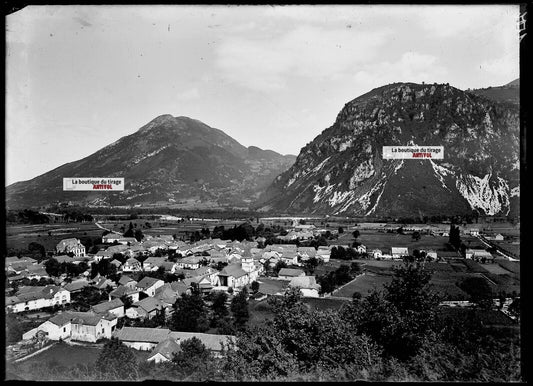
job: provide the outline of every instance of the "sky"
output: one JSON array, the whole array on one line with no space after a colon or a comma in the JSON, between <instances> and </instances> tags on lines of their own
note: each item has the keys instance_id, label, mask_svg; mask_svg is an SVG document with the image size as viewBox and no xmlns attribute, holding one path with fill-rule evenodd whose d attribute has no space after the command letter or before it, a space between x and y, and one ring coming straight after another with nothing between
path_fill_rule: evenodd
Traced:
<instances>
[{"instance_id":1,"label":"sky","mask_svg":"<svg viewBox=\"0 0 533 386\"><path fill-rule=\"evenodd\" d=\"M425 5L247 6L140 6L29 6L6 17L6 185L35 177L62 165L85 157L124 136L131 134L159 115L188 116L222 130L242 144L294 155L334 122L338 113L347 102L376 87L395 82L444 83L463 89L503 85L519 77L518 5Z\"/></svg>"}]
</instances>

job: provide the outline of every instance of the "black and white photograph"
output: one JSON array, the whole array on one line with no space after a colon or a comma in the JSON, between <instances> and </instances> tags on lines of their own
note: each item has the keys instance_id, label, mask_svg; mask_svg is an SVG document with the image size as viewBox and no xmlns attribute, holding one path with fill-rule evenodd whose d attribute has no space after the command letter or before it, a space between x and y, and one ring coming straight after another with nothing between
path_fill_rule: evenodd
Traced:
<instances>
[{"instance_id":1,"label":"black and white photograph","mask_svg":"<svg viewBox=\"0 0 533 386\"><path fill-rule=\"evenodd\" d=\"M5 329L5 381L64 381L279 382L526 382L521 272L520 186L525 179L525 112L520 92L528 4L368 4L294 5L29 5L14 7L5 15Z\"/></svg>"}]
</instances>

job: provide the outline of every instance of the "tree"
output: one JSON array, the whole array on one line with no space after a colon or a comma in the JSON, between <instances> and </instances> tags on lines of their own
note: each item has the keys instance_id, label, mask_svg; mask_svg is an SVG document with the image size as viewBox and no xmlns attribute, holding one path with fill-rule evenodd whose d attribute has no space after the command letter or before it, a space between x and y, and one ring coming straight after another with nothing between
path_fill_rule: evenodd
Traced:
<instances>
[{"instance_id":1,"label":"tree","mask_svg":"<svg viewBox=\"0 0 533 386\"><path fill-rule=\"evenodd\" d=\"M15 315L11 313L6 313L6 339L8 344L19 342L22 338L23 331L21 324L17 319Z\"/></svg>"},{"instance_id":2,"label":"tree","mask_svg":"<svg viewBox=\"0 0 533 386\"><path fill-rule=\"evenodd\" d=\"M45 248L44 246L38 243L34 242L30 242L28 246L28 250L31 254L35 256L36 255L42 258L46 257L46 253Z\"/></svg>"},{"instance_id":3,"label":"tree","mask_svg":"<svg viewBox=\"0 0 533 386\"><path fill-rule=\"evenodd\" d=\"M416 241L420 240L421 236L420 232L418 231L414 231L412 235L412 239Z\"/></svg>"},{"instance_id":4,"label":"tree","mask_svg":"<svg viewBox=\"0 0 533 386\"><path fill-rule=\"evenodd\" d=\"M142 230L139 228L134 231L134 236L136 240L140 242L144 237Z\"/></svg>"},{"instance_id":5,"label":"tree","mask_svg":"<svg viewBox=\"0 0 533 386\"><path fill-rule=\"evenodd\" d=\"M520 319L521 312L520 299L521 298L517 298L512 301L508 308L508 311L510 314L518 319Z\"/></svg>"},{"instance_id":6,"label":"tree","mask_svg":"<svg viewBox=\"0 0 533 386\"><path fill-rule=\"evenodd\" d=\"M132 350L123 344L116 338L111 338L104 346L94 366L109 378L114 379L126 380L127 379L135 379L137 374L138 369L136 357Z\"/></svg>"},{"instance_id":7,"label":"tree","mask_svg":"<svg viewBox=\"0 0 533 386\"><path fill-rule=\"evenodd\" d=\"M304 264L305 269L311 274L313 274L315 270L319 263L318 259L317 258L313 256L314 257L310 257Z\"/></svg>"},{"instance_id":8,"label":"tree","mask_svg":"<svg viewBox=\"0 0 533 386\"><path fill-rule=\"evenodd\" d=\"M130 308L133 303L131 297L124 295L123 296L119 298L122 302L124 306L124 310Z\"/></svg>"},{"instance_id":9,"label":"tree","mask_svg":"<svg viewBox=\"0 0 533 386\"><path fill-rule=\"evenodd\" d=\"M212 303L211 308L213 315L211 322L212 327L219 327L219 321L223 319L229 315L229 312L227 308L226 303L228 297L226 293L221 291L217 291L212 293Z\"/></svg>"},{"instance_id":10,"label":"tree","mask_svg":"<svg viewBox=\"0 0 533 386\"><path fill-rule=\"evenodd\" d=\"M352 234L355 240L356 239L360 236L360 231L358 230L354 230L352 233Z\"/></svg>"},{"instance_id":11,"label":"tree","mask_svg":"<svg viewBox=\"0 0 533 386\"><path fill-rule=\"evenodd\" d=\"M251 290L253 293L257 293L260 287L260 286L259 282L255 281L254 280L251 284Z\"/></svg>"},{"instance_id":12,"label":"tree","mask_svg":"<svg viewBox=\"0 0 533 386\"><path fill-rule=\"evenodd\" d=\"M201 295L194 293L190 295L184 293L181 297L176 300L175 307L175 311L172 316L170 323L171 329L178 331L193 332L205 332L209 327L209 320L208 320L206 307Z\"/></svg>"},{"instance_id":13,"label":"tree","mask_svg":"<svg viewBox=\"0 0 533 386\"><path fill-rule=\"evenodd\" d=\"M134 234L133 225L131 221L129 224L128 230L122 235L125 237L134 237Z\"/></svg>"},{"instance_id":14,"label":"tree","mask_svg":"<svg viewBox=\"0 0 533 386\"><path fill-rule=\"evenodd\" d=\"M344 231L343 227L339 227L338 229L338 233L340 234L344 233Z\"/></svg>"},{"instance_id":15,"label":"tree","mask_svg":"<svg viewBox=\"0 0 533 386\"><path fill-rule=\"evenodd\" d=\"M461 246L460 229L452 224L450 225L449 238L449 244L452 245L457 251Z\"/></svg>"},{"instance_id":16,"label":"tree","mask_svg":"<svg viewBox=\"0 0 533 386\"><path fill-rule=\"evenodd\" d=\"M178 369L186 375L194 374L209 378L208 374L212 371L212 363L213 358L211 353L199 339L195 337L191 337L193 338L184 340L180 344L181 350L174 354L172 361Z\"/></svg>"},{"instance_id":17,"label":"tree","mask_svg":"<svg viewBox=\"0 0 533 386\"><path fill-rule=\"evenodd\" d=\"M394 270L395 275L391 283L384 286L385 290L381 292L375 290L363 300L354 302L343 311L345 317L359 333L367 334L376 342L384 348L386 354L404 360L412 357L417 354L421 346L435 330L435 316L441 299L430 288L431 273L419 264L407 264Z\"/></svg>"},{"instance_id":18,"label":"tree","mask_svg":"<svg viewBox=\"0 0 533 386\"><path fill-rule=\"evenodd\" d=\"M60 264L56 259L52 257L53 258L48 259L44 264L46 272L51 276L54 277L58 277L61 273L61 268Z\"/></svg>"},{"instance_id":19,"label":"tree","mask_svg":"<svg viewBox=\"0 0 533 386\"><path fill-rule=\"evenodd\" d=\"M232 299L230 308L233 316L234 320L235 327L239 330L243 330L249 318L248 300L247 299L248 295L248 291L246 286L241 289L241 291Z\"/></svg>"},{"instance_id":20,"label":"tree","mask_svg":"<svg viewBox=\"0 0 533 386\"><path fill-rule=\"evenodd\" d=\"M470 296L470 301L475 304L479 307L485 309L491 309L493 306L493 295L492 290L487 280L482 277L466 277L458 286Z\"/></svg>"},{"instance_id":21,"label":"tree","mask_svg":"<svg viewBox=\"0 0 533 386\"><path fill-rule=\"evenodd\" d=\"M277 275L282 268L286 268L287 266L287 265L283 260L279 260L276 264L273 271Z\"/></svg>"}]
</instances>

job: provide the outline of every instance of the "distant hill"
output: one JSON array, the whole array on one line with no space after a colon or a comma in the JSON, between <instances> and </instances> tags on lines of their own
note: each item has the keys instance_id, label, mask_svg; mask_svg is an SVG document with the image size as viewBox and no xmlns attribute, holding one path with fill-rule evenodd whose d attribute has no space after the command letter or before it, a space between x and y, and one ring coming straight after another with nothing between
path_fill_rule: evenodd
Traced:
<instances>
[{"instance_id":1,"label":"distant hill","mask_svg":"<svg viewBox=\"0 0 533 386\"><path fill-rule=\"evenodd\" d=\"M480 96L484 97L497 102L506 102L518 105L520 104L520 83L519 79L517 79L507 84L502 86L468 90L467 92Z\"/></svg>"},{"instance_id":2,"label":"distant hill","mask_svg":"<svg viewBox=\"0 0 533 386\"><path fill-rule=\"evenodd\" d=\"M247 207L278 175L290 167L296 158L292 155L282 155L270 150L263 150L255 146L245 147L219 129L213 128L195 119L163 115L156 118L132 134L124 137L83 159L69 163L28 181L14 183L6 188L6 208L29 208L64 202L80 205L111 206L137 205L150 206L176 206L186 208L200 208ZM62 182L63 177L125 177L125 188L124 192L64 192Z\"/></svg>"}]
</instances>

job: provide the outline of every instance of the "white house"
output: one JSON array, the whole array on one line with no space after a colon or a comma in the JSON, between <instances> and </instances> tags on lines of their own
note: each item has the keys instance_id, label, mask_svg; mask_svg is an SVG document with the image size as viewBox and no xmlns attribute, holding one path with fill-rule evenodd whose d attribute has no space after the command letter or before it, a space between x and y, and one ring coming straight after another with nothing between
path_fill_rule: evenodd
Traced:
<instances>
[{"instance_id":1,"label":"white house","mask_svg":"<svg viewBox=\"0 0 533 386\"><path fill-rule=\"evenodd\" d=\"M153 297L148 297L134 303L133 303L131 307L126 310L126 316L133 319L141 318L145 318L150 319L157 315L166 306L161 301Z\"/></svg>"},{"instance_id":2,"label":"white house","mask_svg":"<svg viewBox=\"0 0 533 386\"><path fill-rule=\"evenodd\" d=\"M170 333L170 329L153 328L131 327L123 327L123 328L115 331L113 336L117 338L125 345L134 349L144 351L149 351L153 349L161 342L168 338Z\"/></svg>"},{"instance_id":3,"label":"white house","mask_svg":"<svg viewBox=\"0 0 533 386\"><path fill-rule=\"evenodd\" d=\"M30 339L35 336L38 331L43 331L48 339L53 340L63 340L69 338L71 334L71 314L67 312L63 312L55 315L37 327L23 334L22 338L25 340Z\"/></svg>"},{"instance_id":4,"label":"white house","mask_svg":"<svg viewBox=\"0 0 533 386\"><path fill-rule=\"evenodd\" d=\"M219 356L222 350L223 344L227 344L235 339L235 336L210 334L193 332L186 332L170 331L169 329L157 328L125 327L115 331L113 335L115 337L125 345L134 349L144 351L154 350L150 355L147 360L154 360L158 359L163 361L166 360L156 354L160 351L155 349L160 343L169 340L171 340L177 344L195 337L201 341L207 349L209 349L215 356ZM169 344L171 350L177 348L173 344ZM168 358L165 354L164 357Z\"/></svg>"},{"instance_id":5,"label":"white house","mask_svg":"<svg viewBox=\"0 0 533 386\"><path fill-rule=\"evenodd\" d=\"M355 251L362 254L367 252L367 249L365 245L362 244L354 248Z\"/></svg>"},{"instance_id":6,"label":"white house","mask_svg":"<svg viewBox=\"0 0 533 386\"><path fill-rule=\"evenodd\" d=\"M150 354L150 355L147 359L148 363L152 361L156 363L167 362L172 361L174 354L178 353L181 349L179 344L177 343L175 339L169 337L157 344L157 345Z\"/></svg>"},{"instance_id":7,"label":"white house","mask_svg":"<svg viewBox=\"0 0 533 386\"><path fill-rule=\"evenodd\" d=\"M328 247L323 246L319 246L318 251L317 249L316 257L322 259L324 263L325 262L329 262L331 253L331 249Z\"/></svg>"},{"instance_id":8,"label":"white house","mask_svg":"<svg viewBox=\"0 0 533 386\"><path fill-rule=\"evenodd\" d=\"M316 298L320 296L319 295L320 285L316 283L316 279L315 276L302 276L298 277L293 277L289 283L289 286L294 288L295 287L299 288L301 293L303 297L312 297Z\"/></svg>"},{"instance_id":9,"label":"white house","mask_svg":"<svg viewBox=\"0 0 533 386\"><path fill-rule=\"evenodd\" d=\"M200 262L202 259L201 257L193 256L189 256L178 260L176 264L176 268L181 269L198 269L200 266Z\"/></svg>"},{"instance_id":10,"label":"white house","mask_svg":"<svg viewBox=\"0 0 533 386\"><path fill-rule=\"evenodd\" d=\"M409 256L408 248L406 247L391 247L391 254L393 259L401 259L405 256Z\"/></svg>"},{"instance_id":11,"label":"white house","mask_svg":"<svg viewBox=\"0 0 533 386\"><path fill-rule=\"evenodd\" d=\"M108 312L118 317L119 318L124 316L124 304L119 298L115 298L115 299L105 302L100 303L91 307L92 311L98 314L105 314Z\"/></svg>"},{"instance_id":12,"label":"white house","mask_svg":"<svg viewBox=\"0 0 533 386\"><path fill-rule=\"evenodd\" d=\"M142 270L142 267L140 262L136 259L132 257L125 261L123 268L123 272L137 272Z\"/></svg>"},{"instance_id":13,"label":"white house","mask_svg":"<svg viewBox=\"0 0 533 386\"><path fill-rule=\"evenodd\" d=\"M218 275L216 285L217 286L236 288L240 288L251 283L256 280L259 274L252 258L243 258L240 263L231 264L225 267Z\"/></svg>"},{"instance_id":14,"label":"white house","mask_svg":"<svg viewBox=\"0 0 533 386\"><path fill-rule=\"evenodd\" d=\"M375 250L371 250L373 251L371 252L374 259L382 258L383 254L383 252L379 249L373 249Z\"/></svg>"},{"instance_id":15,"label":"white house","mask_svg":"<svg viewBox=\"0 0 533 386\"><path fill-rule=\"evenodd\" d=\"M136 286L137 289L151 297L155 296L155 290L160 287L164 285L164 281L162 280L146 276L137 283Z\"/></svg>"},{"instance_id":16,"label":"white house","mask_svg":"<svg viewBox=\"0 0 533 386\"><path fill-rule=\"evenodd\" d=\"M109 313L103 316L89 312L68 312L74 316L71 320L71 339L76 341L95 342L104 338L110 339L117 323L117 316Z\"/></svg>"},{"instance_id":17,"label":"white house","mask_svg":"<svg viewBox=\"0 0 533 386\"><path fill-rule=\"evenodd\" d=\"M51 340L67 339L69 338L76 341L91 342L95 342L100 339L106 338L110 339L117 323L117 317L109 313L102 315L91 312L80 312L66 311L54 316L36 328L29 331L23 335L23 339L30 339L37 334L38 331L43 331L47 337Z\"/></svg>"},{"instance_id":18,"label":"white house","mask_svg":"<svg viewBox=\"0 0 533 386\"><path fill-rule=\"evenodd\" d=\"M6 298L6 309L14 313L41 309L47 307L63 304L70 303L70 292L64 288L53 285L46 286L36 286L22 287L15 296Z\"/></svg>"},{"instance_id":19,"label":"white house","mask_svg":"<svg viewBox=\"0 0 533 386\"><path fill-rule=\"evenodd\" d=\"M295 277L300 277L305 276L305 272L304 271L300 269L282 268L278 273L278 278L281 279L286 280L290 280Z\"/></svg>"},{"instance_id":20,"label":"white house","mask_svg":"<svg viewBox=\"0 0 533 386\"><path fill-rule=\"evenodd\" d=\"M493 255L489 252L483 249L467 249L465 252L465 258L469 259L473 259L477 261L481 260L482 259L489 260L493 260L494 259Z\"/></svg>"},{"instance_id":21,"label":"white house","mask_svg":"<svg viewBox=\"0 0 533 386\"><path fill-rule=\"evenodd\" d=\"M282 256L279 258L283 261L288 265L299 265L298 258L298 253L294 250L286 250L288 251L283 251Z\"/></svg>"},{"instance_id":22,"label":"white house","mask_svg":"<svg viewBox=\"0 0 533 386\"><path fill-rule=\"evenodd\" d=\"M122 234L114 232L110 232L112 233L107 233L107 234L102 236L102 243L107 243L111 244L115 242L116 241L117 243L119 239L123 238Z\"/></svg>"},{"instance_id":23,"label":"white house","mask_svg":"<svg viewBox=\"0 0 533 386\"><path fill-rule=\"evenodd\" d=\"M131 299L133 303L139 300L139 296L140 292L138 289L129 287L124 285L121 285L109 293L109 300L115 299L119 299L125 296Z\"/></svg>"},{"instance_id":24,"label":"white house","mask_svg":"<svg viewBox=\"0 0 533 386\"><path fill-rule=\"evenodd\" d=\"M85 256L85 247L78 238L69 238L68 239L64 239L59 242L56 246L56 252L59 253L66 253L64 254L72 253L76 256Z\"/></svg>"}]
</instances>

